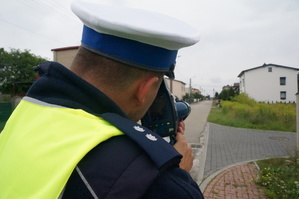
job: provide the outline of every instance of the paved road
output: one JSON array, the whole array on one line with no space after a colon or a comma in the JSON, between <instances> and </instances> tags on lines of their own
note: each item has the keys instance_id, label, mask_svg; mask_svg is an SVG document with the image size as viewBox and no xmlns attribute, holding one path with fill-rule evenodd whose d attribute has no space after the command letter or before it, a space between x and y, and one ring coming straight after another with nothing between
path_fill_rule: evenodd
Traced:
<instances>
[{"instance_id":1,"label":"paved road","mask_svg":"<svg viewBox=\"0 0 299 199\"><path fill-rule=\"evenodd\" d=\"M204 168L205 162L205 154L206 150L205 149L206 137L207 133L206 132L207 118L209 114L212 105L212 101L202 101L197 103L191 104L191 113L189 116L185 121L186 128L185 133L186 138L189 144L192 146L195 157L193 164L193 167L190 173L192 177L196 180L198 184L202 181L203 177Z\"/></svg>"},{"instance_id":2,"label":"paved road","mask_svg":"<svg viewBox=\"0 0 299 199\"><path fill-rule=\"evenodd\" d=\"M283 132L271 131L257 130L237 128L228 127L210 123L208 128L209 130L209 136L208 140L207 149L206 162L204 172L204 177L207 177L217 171L231 165L242 162L259 159L265 159L275 157L287 156L294 155L296 148L296 133Z\"/></svg>"},{"instance_id":3,"label":"paved road","mask_svg":"<svg viewBox=\"0 0 299 199\"><path fill-rule=\"evenodd\" d=\"M207 122L207 118L211 109L212 101L202 101L197 103L191 104L191 112L189 116L185 121L186 129L185 134L186 140L187 138L188 143L199 143Z\"/></svg>"},{"instance_id":4,"label":"paved road","mask_svg":"<svg viewBox=\"0 0 299 199\"><path fill-rule=\"evenodd\" d=\"M185 122L186 126L186 138L191 145L195 154L194 166L191 171L192 177L200 184L202 189L215 175L223 170L240 163L247 162L259 159L264 159L274 157L278 157L294 155L296 148L296 133L258 130L236 128L219 125L211 123L207 123L207 119L212 103L211 101L203 101L196 104L191 104L192 112Z\"/></svg>"}]
</instances>

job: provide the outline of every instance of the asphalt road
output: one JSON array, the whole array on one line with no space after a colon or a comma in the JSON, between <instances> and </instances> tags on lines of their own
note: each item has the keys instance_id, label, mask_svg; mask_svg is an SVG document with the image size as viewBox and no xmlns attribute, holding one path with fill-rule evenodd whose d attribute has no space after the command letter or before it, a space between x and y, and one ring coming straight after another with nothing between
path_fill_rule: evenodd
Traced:
<instances>
[{"instance_id":1,"label":"asphalt road","mask_svg":"<svg viewBox=\"0 0 299 199\"><path fill-rule=\"evenodd\" d=\"M189 144L190 143L199 143L202 136L202 132L204 131L206 123L207 123L207 118L211 109L212 104L212 100L205 100L207 101L202 101L197 103L191 104L191 112L189 116L185 121L185 125L186 129L185 132L185 136Z\"/></svg>"},{"instance_id":2,"label":"asphalt road","mask_svg":"<svg viewBox=\"0 0 299 199\"><path fill-rule=\"evenodd\" d=\"M188 142L191 146L193 150L194 156L193 166L190 173L194 180L199 184L203 180L205 163L205 159L206 149L205 145L207 140L207 119L212 105L212 101L206 100L208 101L202 101L197 103L191 104L191 112L189 116L185 121L185 136Z\"/></svg>"}]
</instances>

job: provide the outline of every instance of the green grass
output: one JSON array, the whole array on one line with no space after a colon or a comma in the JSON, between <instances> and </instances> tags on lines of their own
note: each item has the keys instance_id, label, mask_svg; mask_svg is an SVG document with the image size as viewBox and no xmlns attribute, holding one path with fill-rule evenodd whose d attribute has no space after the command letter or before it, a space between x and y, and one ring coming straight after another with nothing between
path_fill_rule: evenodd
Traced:
<instances>
[{"instance_id":1,"label":"green grass","mask_svg":"<svg viewBox=\"0 0 299 199\"><path fill-rule=\"evenodd\" d=\"M232 101L222 101L220 107L212 108L207 121L214 123L233 127L257 129L296 132L296 104L289 104L281 103L273 104L257 103L252 99L245 95L241 94L232 99ZM268 199L288 199L299 198L299 155L287 159L279 158L256 161L260 168L259 178L255 182L264 189Z\"/></svg>"},{"instance_id":2,"label":"green grass","mask_svg":"<svg viewBox=\"0 0 299 199\"><path fill-rule=\"evenodd\" d=\"M283 159L285 158L274 158L276 159L271 159L256 161L260 168L260 173L259 177L255 182L264 189L266 194L267 198L271 199L275 199L277 198L282 199L299 198L299 159L293 158Z\"/></svg>"},{"instance_id":3,"label":"green grass","mask_svg":"<svg viewBox=\"0 0 299 199\"><path fill-rule=\"evenodd\" d=\"M296 132L296 105L292 104L278 103L274 104L258 103L253 100L245 95L239 95L231 101L222 101L220 108L213 108L209 114L208 121L214 123L228 126L253 129L272 130L279 131Z\"/></svg>"}]
</instances>

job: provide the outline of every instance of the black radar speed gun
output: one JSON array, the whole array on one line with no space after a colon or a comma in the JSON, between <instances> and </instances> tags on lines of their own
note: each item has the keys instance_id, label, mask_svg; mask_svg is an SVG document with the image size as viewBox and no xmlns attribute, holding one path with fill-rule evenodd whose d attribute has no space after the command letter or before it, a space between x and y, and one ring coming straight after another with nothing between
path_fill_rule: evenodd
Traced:
<instances>
[{"instance_id":1,"label":"black radar speed gun","mask_svg":"<svg viewBox=\"0 0 299 199\"><path fill-rule=\"evenodd\" d=\"M153 103L143 118L141 119L142 125L148 128L162 137L170 137L170 144L174 144L176 142L175 138L178 127L179 122L185 120L189 115L191 111L190 105L183 101L176 100L169 90L166 82L164 78L156 97Z\"/></svg>"}]
</instances>

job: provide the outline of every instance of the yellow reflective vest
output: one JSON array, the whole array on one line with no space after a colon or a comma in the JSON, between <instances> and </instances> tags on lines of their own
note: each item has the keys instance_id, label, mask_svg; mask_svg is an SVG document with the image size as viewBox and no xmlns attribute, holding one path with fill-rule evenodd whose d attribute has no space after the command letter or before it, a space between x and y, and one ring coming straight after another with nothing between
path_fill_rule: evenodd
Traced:
<instances>
[{"instance_id":1,"label":"yellow reflective vest","mask_svg":"<svg viewBox=\"0 0 299 199\"><path fill-rule=\"evenodd\" d=\"M79 161L93 148L102 142L114 136L123 135L121 131L103 119L88 113L82 110L67 108L49 104L25 96L11 116L0 136L0 198L22 199L26 198L35 199L58 198L64 187L69 177Z\"/></svg>"}]
</instances>

